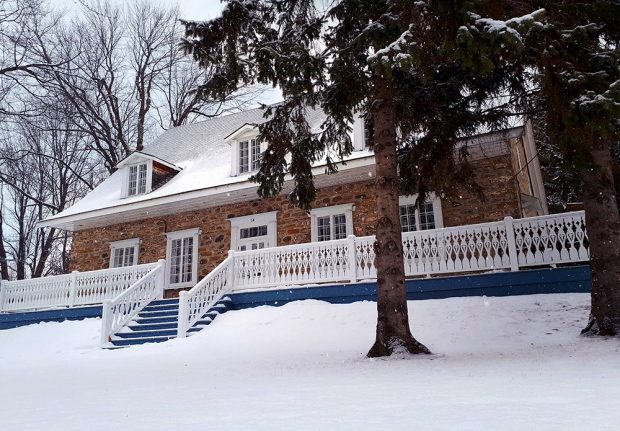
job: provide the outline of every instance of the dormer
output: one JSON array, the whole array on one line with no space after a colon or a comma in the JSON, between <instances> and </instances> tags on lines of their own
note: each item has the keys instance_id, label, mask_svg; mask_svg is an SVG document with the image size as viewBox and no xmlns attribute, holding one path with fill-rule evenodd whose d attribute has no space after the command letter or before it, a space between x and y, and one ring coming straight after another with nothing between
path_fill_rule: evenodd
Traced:
<instances>
[{"instance_id":1,"label":"dormer","mask_svg":"<svg viewBox=\"0 0 620 431\"><path fill-rule=\"evenodd\" d=\"M164 184L182 169L170 163L151 155L140 152L134 152L118 164L117 168L121 173L123 177L122 197L125 198L147 194L160 187Z\"/></svg>"},{"instance_id":2,"label":"dormer","mask_svg":"<svg viewBox=\"0 0 620 431\"><path fill-rule=\"evenodd\" d=\"M245 124L225 138L225 142L229 144L231 149L231 175L236 176L256 172L260 167L260 158L262 153L266 150L267 146L265 142L260 143L258 139L259 131L257 125Z\"/></svg>"}]
</instances>

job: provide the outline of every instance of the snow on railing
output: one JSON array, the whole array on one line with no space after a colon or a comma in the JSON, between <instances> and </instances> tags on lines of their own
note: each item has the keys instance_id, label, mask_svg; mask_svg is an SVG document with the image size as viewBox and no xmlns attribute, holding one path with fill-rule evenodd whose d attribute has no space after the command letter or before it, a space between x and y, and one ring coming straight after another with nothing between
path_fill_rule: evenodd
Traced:
<instances>
[{"instance_id":1,"label":"snow on railing","mask_svg":"<svg viewBox=\"0 0 620 431\"><path fill-rule=\"evenodd\" d=\"M232 272L234 255L234 252L231 251L226 259L190 290L180 292L179 297L179 309L177 333L178 337L185 337L189 329L211 308L232 288L234 276Z\"/></svg>"},{"instance_id":2,"label":"snow on railing","mask_svg":"<svg viewBox=\"0 0 620 431\"><path fill-rule=\"evenodd\" d=\"M138 313L148 305L151 301L163 298L165 282L165 260L160 260L153 268L134 283L127 289L112 299L103 300L101 341L102 346L109 343L111 336L132 320Z\"/></svg>"},{"instance_id":3,"label":"snow on railing","mask_svg":"<svg viewBox=\"0 0 620 431\"><path fill-rule=\"evenodd\" d=\"M15 281L3 281L0 290L0 312L15 311L100 304L106 299L114 298L155 267L158 263L151 263L142 265L93 271L81 272L76 271L70 274Z\"/></svg>"}]
</instances>

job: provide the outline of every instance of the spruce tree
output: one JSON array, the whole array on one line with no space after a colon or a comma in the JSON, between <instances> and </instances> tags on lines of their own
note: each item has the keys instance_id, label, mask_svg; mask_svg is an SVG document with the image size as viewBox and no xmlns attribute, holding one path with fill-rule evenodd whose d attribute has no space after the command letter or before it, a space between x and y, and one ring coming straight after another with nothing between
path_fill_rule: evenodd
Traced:
<instances>
[{"instance_id":1,"label":"spruce tree","mask_svg":"<svg viewBox=\"0 0 620 431\"><path fill-rule=\"evenodd\" d=\"M567 160L580 171L582 182L582 197L585 208L591 256L592 281L591 312L589 324L582 332L603 335L616 335L620 329L620 217L616 198L617 188L613 173L614 156L611 152L620 138L620 1L564 1L546 2L541 20L543 24L526 43L530 44L530 62L536 72L534 78L541 92L534 107L545 113L547 135Z\"/></svg>"},{"instance_id":2,"label":"spruce tree","mask_svg":"<svg viewBox=\"0 0 620 431\"><path fill-rule=\"evenodd\" d=\"M477 131L480 126L498 125L506 120L509 111L503 106L488 107L488 99L502 95L515 76L513 63L493 64L465 59L467 41L460 39L460 28L471 21L470 2L414 2L402 0L341 0L319 10L314 0L228 0L221 17L208 22L184 22L187 36L182 45L201 65L217 65L218 71L198 91L206 96L215 97L227 95L241 84L268 84L281 88L284 101L266 110L267 121L259 126L260 137L269 144L254 180L259 183L259 195L267 197L281 192L286 172L293 176L294 186L290 199L298 206L309 209L316 194L311 168L314 162L326 157L329 171L335 172L339 160L351 153L350 126L355 111L362 113L372 126L372 148L375 154L377 207L376 240L375 244L378 290L376 340L368 356L382 356L405 350L412 353L429 353L428 349L413 338L409 327L398 200L399 194L419 194L418 203L431 190L445 196L462 193L463 188L477 192L475 178L467 162L465 151L454 151L457 138ZM312 131L306 120L306 110L319 107L328 115L320 131Z\"/></svg>"}]
</instances>

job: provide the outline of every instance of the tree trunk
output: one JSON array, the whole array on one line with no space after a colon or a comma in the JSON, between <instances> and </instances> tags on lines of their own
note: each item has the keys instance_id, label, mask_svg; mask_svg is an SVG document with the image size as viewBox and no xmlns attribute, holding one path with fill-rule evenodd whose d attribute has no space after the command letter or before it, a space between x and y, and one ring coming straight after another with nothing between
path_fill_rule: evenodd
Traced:
<instances>
[{"instance_id":1,"label":"tree trunk","mask_svg":"<svg viewBox=\"0 0 620 431\"><path fill-rule=\"evenodd\" d=\"M393 91L390 80L385 75L375 78L375 99L372 109L374 125L374 151L376 171L377 216L375 250L375 265L377 269L377 307L378 315L376 331L376 341L368 353L368 357L380 357L402 352L416 353L431 353L428 349L413 338L409 325L399 210L396 136Z\"/></svg>"},{"instance_id":2,"label":"tree trunk","mask_svg":"<svg viewBox=\"0 0 620 431\"><path fill-rule=\"evenodd\" d=\"M591 151L595 167L585 175L583 198L587 221L587 229L591 255L592 283L590 321L582 333L602 335L617 335L620 329L620 217L616 200L616 192L612 170L612 157L609 146L602 143Z\"/></svg>"},{"instance_id":3,"label":"tree trunk","mask_svg":"<svg viewBox=\"0 0 620 431\"><path fill-rule=\"evenodd\" d=\"M3 228L3 220L1 212L2 210L2 206L0 203L0 280L9 280L9 271L7 257L6 249L4 245Z\"/></svg>"}]
</instances>

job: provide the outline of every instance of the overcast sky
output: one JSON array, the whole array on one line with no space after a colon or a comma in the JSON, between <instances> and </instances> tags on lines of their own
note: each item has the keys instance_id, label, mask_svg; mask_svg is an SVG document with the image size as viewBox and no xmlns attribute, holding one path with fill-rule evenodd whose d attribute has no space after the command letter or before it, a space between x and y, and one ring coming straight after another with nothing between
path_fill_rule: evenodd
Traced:
<instances>
[{"instance_id":1,"label":"overcast sky","mask_svg":"<svg viewBox=\"0 0 620 431\"><path fill-rule=\"evenodd\" d=\"M177 4L180 6L182 18L196 20L205 20L216 17L222 9L222 5L220 0L149 0L154 3L165 4ZM70 8L75 4L79 4L78 0L49 0L53 5L64 6ZM132 0L111 0L119 3Z\"/></svg>"},{"instance_id":2,"label":"overcast sky","mask_svg":"<svg viewBox=\"0 0 620 431\"><path fill-rule=\"evenodd\" d=\"M207 20L217 17L220 13L223 6L220 0L146 0L158 4L177 4L179 5L182 18L190 20ZM265 92L257 101L264 103L274 103L283 99L279 90L268 88ZM74 5L79 5L79 0L49 0L52 5L65 8L70 12ZM109 0L115 3L123 4L134 0Z\"/></svg>"}]
</instances>

